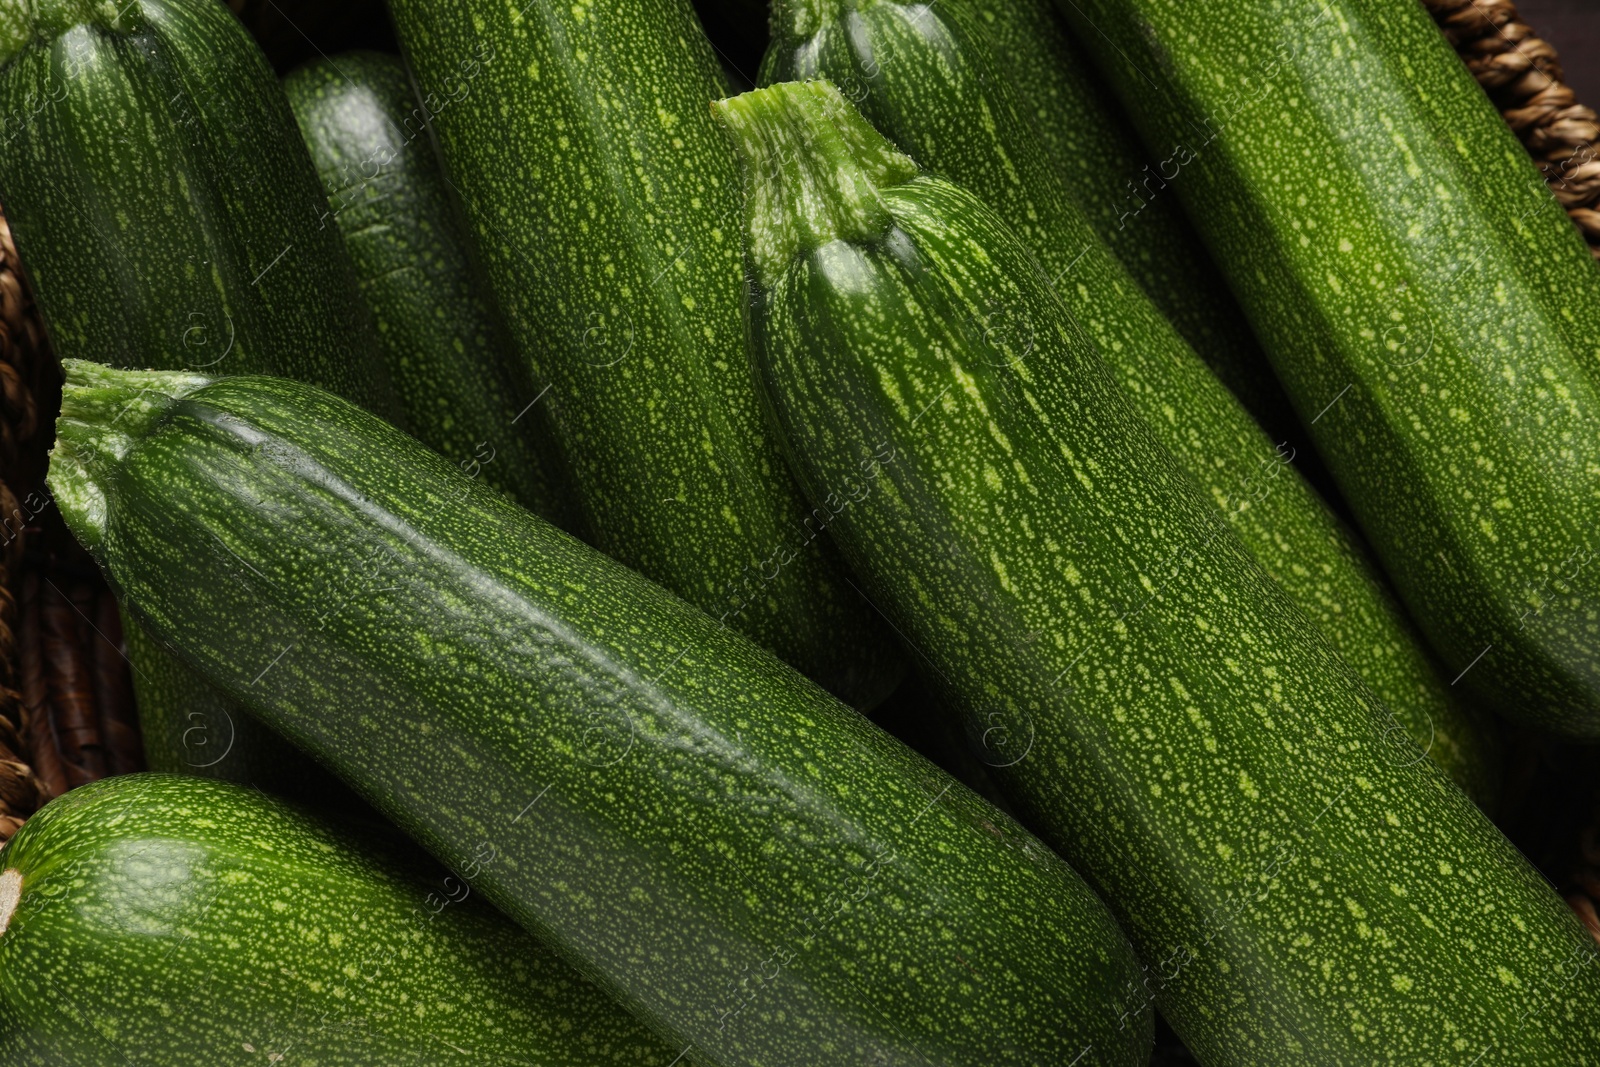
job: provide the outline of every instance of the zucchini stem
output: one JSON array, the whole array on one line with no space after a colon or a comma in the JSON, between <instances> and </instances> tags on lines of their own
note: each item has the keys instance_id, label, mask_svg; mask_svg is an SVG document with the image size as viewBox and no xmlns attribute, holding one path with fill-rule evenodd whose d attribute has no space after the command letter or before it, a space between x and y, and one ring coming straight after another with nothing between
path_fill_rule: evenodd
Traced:
<instances>
[{"instance_id":1,"label":"zucchini stem","mask_svg":"<svg viewBox=\"0 0 1600 1067\"><path fill-rule=\"evenodd\" d=\"M213 380L190 372L122 371L92 361L65 359L62 364L65 377L55 445L51 452L47 481L69 529L92 552L97 551L106 524L105 495L99 483L109 475L109 467L122 459L135 440L145 435L176 400Z\"/></svg>"},{"instance_id":2,"label":"zucchini stem","mask_svg":"<svg viewBox=\"0 0 1600 1067\"><path fill-rule=\"evenodd\" d=\"M918 165L882 136L848 103L830 81L786 82L712 103L713 113L728 133L738 153L745 176L745 217L747 250L759 282L765 286L796 258L835 240L867 242L882 238L893 224L878 189L903 183L918 175Z\"/></svg>"}]
</instances>

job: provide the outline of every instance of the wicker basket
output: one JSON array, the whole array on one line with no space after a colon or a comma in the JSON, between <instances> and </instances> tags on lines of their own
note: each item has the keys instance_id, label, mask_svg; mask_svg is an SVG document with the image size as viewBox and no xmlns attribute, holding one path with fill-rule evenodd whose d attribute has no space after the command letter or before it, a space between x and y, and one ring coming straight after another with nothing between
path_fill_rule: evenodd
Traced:
<instances>
[{"instance_id":1,"label":"wicker basket","mask_svg":"<svg viewBox=\"0 0 1600 1067\"><path fill-rule=\"evenodd\" d=\"M60 378L19 267L9 228L0 215L0 507L4 513L0 566L0 840L6 840L38 806L71 788L110 774L140 770L143 760L117 606L91 560L69 537L42 486L54 414L59 402Z\"/></svg>"},{"instance_id":2,"label":"wicker basket","mask_svg":"<svg viewBox=\"0 0 1600 1067\"><path fill-rule=\"evenodd\" d=\"M1565 75L1555 49L1522 21L1512 0L1422 0L1424 4L1543 172L1547 183L1585 237L1595 257L1600 259L1600 149L1600 119L1593 110L1577 102L1574 91L1564 83Z\"/></svg>"}]
</instances>

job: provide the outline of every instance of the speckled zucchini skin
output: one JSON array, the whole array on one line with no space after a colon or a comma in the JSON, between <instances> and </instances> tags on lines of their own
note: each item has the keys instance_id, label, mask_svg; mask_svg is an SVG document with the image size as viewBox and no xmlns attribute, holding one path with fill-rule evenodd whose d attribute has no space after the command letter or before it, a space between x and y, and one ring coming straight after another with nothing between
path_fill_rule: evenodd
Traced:
<instances>
[{"instance_id":1,"label":"speckled zucchini skin","mask_svg":"<svg viewBox=\"0 0 1600 1067\"><path fill-rule=\"evenodd\" d=\"M218 779L266 789L300 803L317 806L346 799L347 793L339 782L239 706L207 685L129 618L124 627L128 656L133 672L146 765L158 771Z\"/></svg>"},{"instance_id":2,"label":"speckled zucchini skin","mask_svg":"<svg viewBox=\"0 0 1600 1067\"><path fill-rule=\"evenodd\" d=\"M0 163L0 197L57 353L124 367L207 370L211 374L272 373L315 383L381 413L391 409L393 397L339 231L322 223L327 204L289 108L263 55L226 7L203 0L144 0L105 6L69 0L8 0L0 34L0 99L14 112Z\"/></svg>"},{"instance_id":3,"label":"speckled zucchini skin","mask_svg":"<svg viewBox=\"0 0 1600 1067\"><path fill-rule=\"evenodd\" d=\"M1028 821L1102 891L1147 967L1131 1011L1151 998L1206 1065L1600 1063L1600 974L1595 947L1556 894L1437 767L1388 734L1378 703L1277 584L1266 577L1083 341L1026 246L977 198L937 177L880 181L830 173L811 153L808 212L774 192L770 170L750 182L802 220L760 227L799 235L786 262L770 255L752 305L762 381L804 483L814 495L862 484L859 458L885 448L894 455L838 524L840 545L953 704ZM848 238L822 216L846 217L835 190L873 188L879 201L855 214L873 224ZM981 322L997 306L1030 317L1036 345L1025 353ZM799 125L791 106L749 102L750 126Z\"/></svg>"},{"instance_id":4,"label":"speckled zucchini skin","mask_svg":"<svg viewBox=\"0 0 1600 1067\"><path fill-rule=\"evenodd\" d=\"M1037 257L1071 316L1119 380L1160 441L1196 480L1261 567L1277 580L1393 714L1394 722L1476 799L1491 807L1499 775L1488 725L1451 702L1417 635L1358 542L1297 472L1293 445L1274 443L1133 281L1053 173L978 25L958 3L934 8L891 0L813 0L804 13L783 21L763 69L763 83L819 76L861 89L855 104L876 128L928 169L971 191L999 214ZM985 326L1024 351L1032 342L1033 323L995 307Z\"/></svg>"},{"instance_id":5,"label":"speckled zucchini skin","mask_svg":"<svg viewBox=\"0 0 1600 1067\"><path fill-rule=\"evenodd\" d=\"M284 78L284 89L328 197L327 215L343 233L363 294L377 324L379 345L403 409L405 425L418 439L550 521L568 525L556 458L547 446L548 429L525 363L516 357L497 309L469 259L468 235L446 188L403 62L395 57L369 51L313 61Z\"/></svg>"},{"instance_id":6,"label":"speckled zucchini skin","mask_svg":"<svg viewBox=\"0 0 1600 1067\"><path fill-rule=\"evenodd\" d=\"M625 4L538 0L509 7L498 0L398 0L390 5L404 50L417 76L450 179L460 190L491 280L523 356L550 390L546 398L559 447L577 488L577 504L595 545L751 638L856 707L871 708L903 674L903 658L880 620L849 585L825 530L832 517L807 507L762 421L744 349L737 175L731 154L710 121L709 102L725 94L723 77L687 0L632 0Z\"/></svg>"},{"instance_id":7,"label":"speckled zucchini skin","mask_svg":"<svg viewBox=\"0 0 1600 1067\"><path fill-rule=\"evenodd\" d=\"M425 855L392 842L364 842L299 810L237 785L182 776L139 774L104 780L68 793L32 818L0 856L0 903L20 875L20 895L0 937L0 1060L14 1067L120 1067L141 1062L177 1067L281 1062L309 1067L373 1067L378 1064L455 1065L469 1059L550 1067L666 1066L675 1055L623 1010L511 922L474 898L470 876L450 875L430 885L435 868Z\"/></svg>"},{"instance_id":8,"label":"speckled zucchini skin","mask_svg":"<svg viewBox=\"0 0 1600 1067\"><path fill-rule=\"evenodd\" d=\"M1076 0L1066 5L1153 146L1182 141L1193 160L1173 183L1243 302L1285 386L1400 595L1457 682L1493 700L1506 714L1575 736L1600 738L1600 280L1576 232L1513 136L1419 5L1398 0L1270 0L1248 5L1157 0Z\"/></svg>"},{"instance_id":9,"label":"speckled zucchini skin","mask_svg":"<svg viewBox=\"0 0 1600 1067\"><path fill-rule=\"evenodd\" d=\"M1118 102L1049 0L947 0L950 7L974 14L1001 62L1002 75L1016 91L1025 117L1041 148L1100 237L1162 312L1241 402L1275 436L1305 440L1254 334L1162 174L1172 175L1171 151L1150 155Z\"/></svg>"},{"instance_id":10,"label":"speckled zucchini skin","mask_svg":"<svg viewBox=\"0 0 1600 1067\"><path fill-rule=\"evenodd\" d=\"M321 224L327 203L274 74L243 26L216 0L153 0L97 5L58 0L0 4L0 104L8 112L5 143L0 148L0 195L56 355L126 366L287 375L315 383L381 412L393 412L392 392L378 355L374 332L337 229ZM303 783L320 792L324 778L182 669L127 626L140 719L151 768L245 781L297 793Z\"/></svg>"},{"instance_id":11,"label":"speckled zucchini skin","mask_svg":"<svg viewBox=\"0 0 1600 1067\"><path fill-rule=\"evenodd\" d=\"M1150 1014L1117 1017L1138 965L1105 907L1065 864L999 812L737 633L471 480L428 449L332 395L280 379L229 378L166 402L197 382L71 364L50 478L64 512L137 618L216 684L331 767L451 867L480 861L474 885L699 1063L758 1067L936 1063L953 1067L1069 1063L1090 1048L1102 1063L1139 1064L1150 1048Z\"/></svg>"}]
</instances>

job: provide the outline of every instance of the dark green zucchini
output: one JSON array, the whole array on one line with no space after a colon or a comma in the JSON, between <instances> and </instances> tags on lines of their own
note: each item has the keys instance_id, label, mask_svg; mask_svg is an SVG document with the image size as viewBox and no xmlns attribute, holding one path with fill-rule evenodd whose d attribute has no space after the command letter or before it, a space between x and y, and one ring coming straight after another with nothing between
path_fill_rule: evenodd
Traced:
<instances>
[{"instance_id":1,"label":"dark green zucchini","mask_svg":"<svg viewBox=\"0 0 1600 1067\"><path fill-rule=\"evenodd\" d=\"M1158 307L1224 383L1276 439L1292 438L1298 446L1307 439L1243 314L1183 212L1171 185L1183 163L1170 151L1149 155L1118 101L1049 0L949 0L957 8L969 11L979 20L1040 146L1101 238Z\"/></svg>"},{"instance_id":2,"label":"dark green zucchini","mask_svg":"<svg viewBox=\"0 0 1600 1067\"><path fill-rule=\"evenodd\" d=\"M1278 373L1398 592L1458 684L1492 702L1505 714L1574 736L1600 739L1600 277L1581 239L1514 136L1419 5L1395 0L1270 0L1245 6L1205 0L1176 6L1147 0L1079 0L1066 5L1152 145L1181 143L1191 160L1173 183L1253 321Z\"/></svg>"},{"instance_id":3,"label":"dark green zucchini","mask_svg":"<svg viewBox=\"0 0 1600 1067\"><path fill-rule=\"evenodd\" d=\"M376 348L375 335L337 229L322 224L327 202L276 79L247 33L217 0L146 0L102 6L42 0L0 21L0 105L11 115L0 163L0 194L54 350L60 357L91 359L119 366L204 369L212 373L274 373L311 381L382 413L393 413L392 394ZM175 664L128 625L134 682L150 767L255 782L270 788L321 790L328 780Z\"/></svg>"},{"instance_id":4,"label":"dark green zucchini","mask_svg":"<svg viewBox=\"0 0 1600 1067\"><path fill-rule=\"evenodd\" d=\"M124 624L124 637L134 682L146 765L154 770L223 780L263 788L305 804L318 806L341 805L347 797L339 782L295 750L293 746L201 680L130 619Z\"/></svg>"},{"instance_id":5,"label":"dark green zucchini","mask_svg":"<svg viewBox=\"0 0 1600 1067\"><path fill-rule=\"evenodd\" d=\"M376 320L379 343L409 431L424 443L556 524L567 525L554 457L540 448L548 434L526 366L516 359L499 314L469 261L468 238L441 174L403 63L389 55L360 51L311 62L284 79L283 86L328 197L327 216L343 233L363 294Z\"/></svg>"},{"instance_id":6,"label":"dark green zucchini","mask_svg":"<svg viewBox=\"0 0 1600 1067\"><path fill-rule=\"evenodd\" d=\"M327 203L283 95L252 39L221 4L204 0L137 0L104 8L65 0L40 0L0 31L0 100L16 112L0 162L0 196L54 347L65 358L84 358L119 366L203 369L211 373L274 373L311 382L381 413L393 407L371 327L337 229L322 225Z\"/></svg>"},{"instance_id":7,"label":"dark green zucchini","mask_svg":"<svg viewBox=\"0 0 1600 1067\"><path fill-rule=\"evenodd\" d=\"M415 849L346 830L238 785L173 775L135 774L103 780L65 794L30 819L5 849L0 874L0 1060L12 1067L122 1067L139 1062L179 1067L261 1062L341 1067L456 1065L466 1060L545 1067L667 1066L675 1054L568 966L474 895L475 865L438 878L433 863Z\"/></svg>"},{"instance_id":8,"label":"dark green zucchini","mask_svg":"<svg viewBox=\"0 0 1600 1067\"><path fill-rule=\"evenodd\" d=\"M1131 936L1147 970L1128 1012L1153 999L1202 1062L1213 1065L1428 1063L1569 1064L1600 1062L1600 976L1595 945L1555 893L1438 768L1388 733L1380 704L1278 585L1263 574L1202 491L1176 463L1077 330L1030 251L982 201L899 155L824 81L765 88L718 105L749 163L752 338L769 405L812 497L855 491L837 536L871 593L924 658L928 677L962 713L1019 812L1096 884ZM996 307L1034 326L1028 350L985 323ZM882 453L895 458L868 478L859 460Z\"/></svg>"},{"instance_id":9,"label":"dark green zucchini","mask_svg":"<svg viewBox=\"0 0 1600 1067\"><path fill-rule=\"evenodd\" d=\"M805 18L785 21L763 68L763 83L820 77L857 88L855 103L873 126L926 167L975 194L1004 219L1037 257L1063 303L1164 445L1196 480L1261 567L1277 580L1393 714L1397 734L1403 731L1480 802L1492 807L1498 768L1488 726L1450 700L1417 635L1356 538L1299 475L1293 445L1273 443L1125 271L1050 167L977 23L959 2L934 7L897 0L812 0ZM1026 351L1036 324L996 307L987 326Z\"/></svg>"},{"instance_id":10,"label":"dark green zucchini","mask_svg":"<svg viewBox=\"0 0 1600 1067\"><path fill-rule=\"evenodd\" d=\"M724 94L718 67L687 0L636 0L619 6L534 0L509 13L497 0L395 0L391 7L450 179L461 192L489 276L523 356L550 390L545 399L582 518L598 547L758 642L848 702L866 709L885 697L903 673L903 660L882 622L851 588L826 533L832 514L807 507L762 421L744 349L737 174L733 159L710 119L709 103Z\"/></svg>"},{"instance_id":11,"label":"dark green zucchini","mask_svg":"<svg viewBox=\"0 0 1600 1067\"><path fill-rule=\"evenodd\" d=\"M71 362L49 479L68 523L98 559L132 614L211 681L332 768L449 865L489 853L476 882L487 896L701 1064L855 1066L865 1062L981 1067L1083 1062L1140 1064L1150 1048L1150 1015L1142 1005L1118 1019L1137 964L1106 909L1070 868L999 812L736 632L516 506L416 442L336 397L287 380L125 372Z\"/></svg>"},{"instance_id":12,"label":"dark green zucchini","mask_svg":"<svg viewBox=\"0 0 1600 1067\"><path fill-rule=\"evenodd\" d=\"M1296 467L1335 510L1348 520L1349 512L1274 373L1243 312L1182 209L1171 185L1187 158L1175 149L1150 154L1115 95L1050 0L953 0L978 19L1038 141L1092 226L1145 292L1270 436L1296 450Z\"/></svg>"}]
</instances>

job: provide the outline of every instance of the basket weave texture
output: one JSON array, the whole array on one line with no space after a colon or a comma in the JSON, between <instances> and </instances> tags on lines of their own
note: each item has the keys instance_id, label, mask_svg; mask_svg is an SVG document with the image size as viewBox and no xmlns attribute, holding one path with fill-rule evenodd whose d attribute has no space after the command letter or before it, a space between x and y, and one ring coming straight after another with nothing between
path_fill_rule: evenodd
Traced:
<instances>
[{"instance_id":1,"label":"basket weave texture","mask_svg":"<svg viewBox=\"0 0 1600 1067\"><path fill-rule=\"evenodd\" d=\"M1600 135L1600 115L1578 101L1568 85L1556 49L1532 31L1510 0L1421 0L1540 168L1547 184L1582 233L1596 259L1600 259L1600 153L1594 146Z\"/></svg>"},{"instance_id":2,"label":"basket weave texture","mask_svg":"<svg viewBox=\"0 0 1600 1067\"><path fill-rule=\"evenodd\" d=\"M32 811L46 799L46 788L32 771L27 710L19 688L18 613L12 578L16 575L25 541L26 516L10 488L24 477L22 455L38 434L37 376L44 336L17 267L16 253L8 225L0 216L0 509L4 516L0 557L0 838L8 839Z\"/></svg>"},{"instance_id":3,"label":"basket weave texture","mask_svg":"<svg viewBox=\"0 0 1600 1067\"><path fill-rule=\"evenodd\" d=\"M8 225L0 214L0 841L7 840L33 811L69 788L109 775L142 769L143 760L117 606L89 558L66 535L42 485L54 414L59 402L60 374L21 271Z\"/></svg>"}]
</instances>

